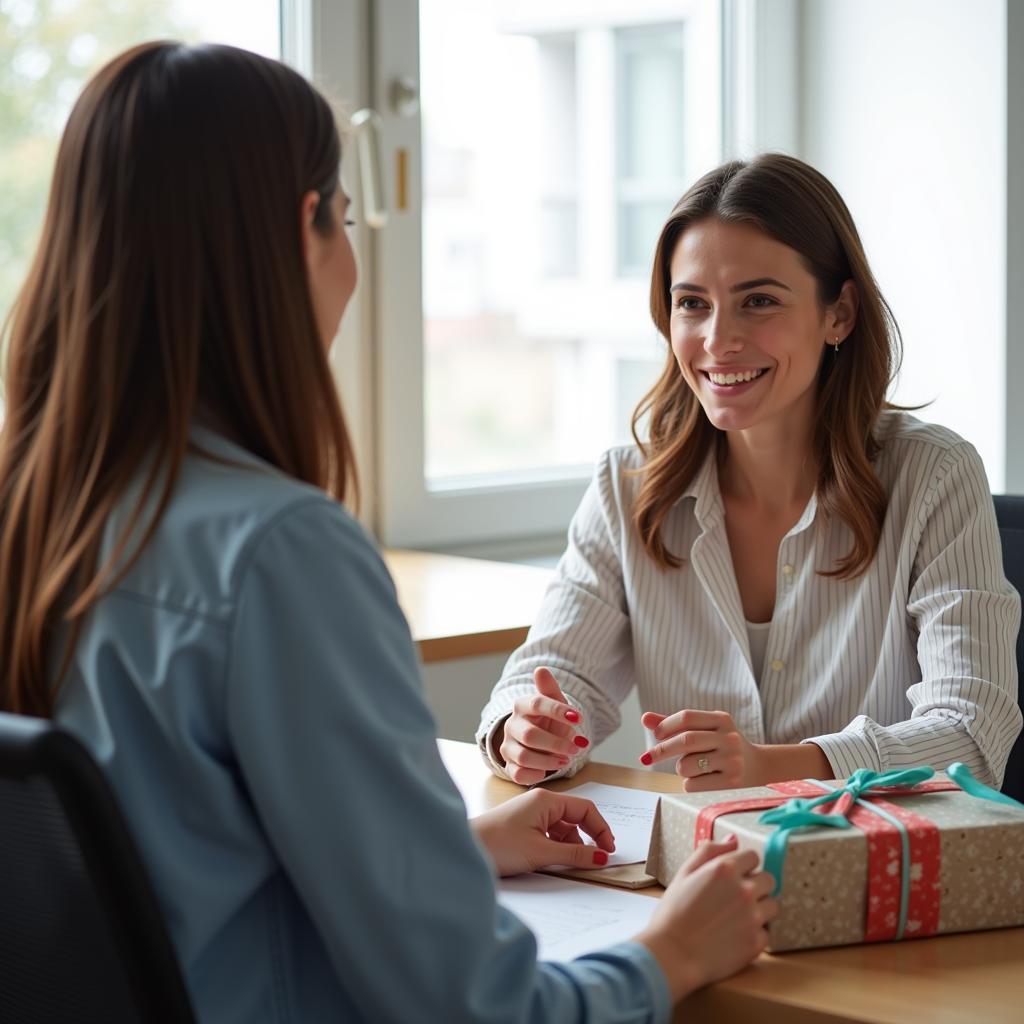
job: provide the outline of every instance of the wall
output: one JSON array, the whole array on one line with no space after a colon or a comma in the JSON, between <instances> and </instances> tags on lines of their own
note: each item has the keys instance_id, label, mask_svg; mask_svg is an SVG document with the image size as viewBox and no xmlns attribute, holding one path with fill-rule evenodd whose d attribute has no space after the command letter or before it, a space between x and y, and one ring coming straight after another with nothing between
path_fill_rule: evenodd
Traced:
<instances>
[{"instance_id":1,"label":"wall","mask_svg":"<svg viewBox=\"0 0 1024 1024\"><path fill-rule=\"evenodd\" d=\"M935 399L919 416L947 425L973 442L982 454L994 491L1004 487L1006 454L1006 371L1007 53L1005 0L898 0L804 0L801 7L800 155L828 175L849 204L876 275L902 329L906 353L896 399L914 404Z\"/></svg>"}]
</instances>

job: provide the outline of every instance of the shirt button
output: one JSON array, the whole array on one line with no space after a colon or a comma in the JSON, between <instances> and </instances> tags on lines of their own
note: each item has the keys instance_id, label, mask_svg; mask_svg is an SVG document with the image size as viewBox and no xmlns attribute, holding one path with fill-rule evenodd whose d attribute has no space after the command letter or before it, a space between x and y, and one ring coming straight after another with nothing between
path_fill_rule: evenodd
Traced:
<instances>
[{"instance_id":1,"label":"shirt button","mask_svg":"<svg viewBox=\"0 0 1024 1024\"><path fill-rule=\"evenodd\" d=\"M782 572L784 576L788 577L792 577L795 571L794 565L786 563L782 568Z\"/></svg>"},{"instance_id":2,"label":"shirt button","mask_svg":"<svg viewBox=\"0 0 1024 1024\"><path fill-rule=\"evenodd\" d=\"M771 667L774 672L779 672L785 667L784 662L778 659L776 659L771 662Z\"/></svg>"}]
</instances>

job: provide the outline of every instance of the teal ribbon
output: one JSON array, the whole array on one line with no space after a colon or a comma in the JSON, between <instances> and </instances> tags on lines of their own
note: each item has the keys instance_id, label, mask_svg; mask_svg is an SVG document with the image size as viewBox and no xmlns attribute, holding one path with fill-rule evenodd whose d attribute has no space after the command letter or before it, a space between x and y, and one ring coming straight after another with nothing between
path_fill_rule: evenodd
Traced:
<instances>
[{"instance_id":1,"label":"teal ribbon","mask_svg":"<svg viewBox=\"0 0 1024 1024\"><path fill-rule=\"evenodd\" d=\"M840 813L823 814L815 811L820 805L837 802L846 793L851 797L850 807L857 803L891 823L899 832L902 850L902 876L900 909L896 939L903 938L907 918L910 884L910 860L909 837L903 823L883 809L860 798L890 787L911 787L932 778L936 772L930 766L881 772L858 768L841 787L831 788L825 783L809 779L813 784L828 788L828 792L814 798L794 798L779 807L765 812L758 819L760 823L777 825L776 829L768 838L765 849L764 868L775 879L774 896L781 892L783 867L789 836L794 831L813 827L852 828L851 822ZM957 762L947 768L947 776L968 795L1024 810L1024 804L977 781L965 764Z\"/></svg>"}]
</instances>

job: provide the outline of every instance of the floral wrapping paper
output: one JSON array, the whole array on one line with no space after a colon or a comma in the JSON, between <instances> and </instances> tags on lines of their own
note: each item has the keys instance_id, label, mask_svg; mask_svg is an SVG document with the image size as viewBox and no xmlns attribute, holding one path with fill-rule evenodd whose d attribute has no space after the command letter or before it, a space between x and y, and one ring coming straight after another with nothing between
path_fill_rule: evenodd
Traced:
<instances>
[{"instance_id":1,"label":"floral wrapping paper","mask_svg":"<svg viewBox=\"0 0 1024 1024\"><path fill-rule=\"evenodd\" d=\"M884 797L934 824L938 830L938 865L910 862L911 885L930 907L931 925L908 916L905 937L954 932L1024 925L1024 812L970 796L960 790ZM825 828L795 832L790 836L783 870L779 916L770 924L770 952L865 942L868 889L868 836L856 828L842 830ZM771 788L757 787L704 793L663 795L657 809L646 871L666 885L693 849L698 812L710 805L749 798L778 796ZM765 843L775 826L757 823L761 810L727 814L714 821L714 839L736 834L739 847L756 850L763 858ZM899 857L883 861L882 870L900 878Z\"/></svg>"}]
</instances>

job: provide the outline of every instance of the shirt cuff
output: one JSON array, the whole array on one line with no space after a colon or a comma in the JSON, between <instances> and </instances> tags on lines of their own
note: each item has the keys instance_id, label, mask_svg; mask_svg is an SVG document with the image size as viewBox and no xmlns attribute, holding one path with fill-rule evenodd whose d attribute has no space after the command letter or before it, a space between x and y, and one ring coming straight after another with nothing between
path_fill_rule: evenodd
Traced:
<instances>
[{"instance_id":1,"label":"shirt cuff","mask_svg":"<svg viewBox=\"0 0 1024 1024\"><path fill-rule=\"evenodd\" d=\"M595 960L616 962L621 968L624 960L642 979L650 996L651 1008L650 1020L656 1024L667 1024L671 1021L673 1007L670 989L663 970L651 951L640 942L628 941L614 945L595 953L578 958L585 961Z\"/></svg>"},{"instance_id":2,"label":"shirt cuff","mask_svg":"<svg viewBox=\"0 0 1024 1024\"><path fill-rule=\"evenodd\" d=\"M876 747L859 732L847 731L805 739L801 743L813 743L822 750L830 764L835 779L847 780L857 769L866 768L875 771L883 771Z\"/></svg>"}]
</instances>

